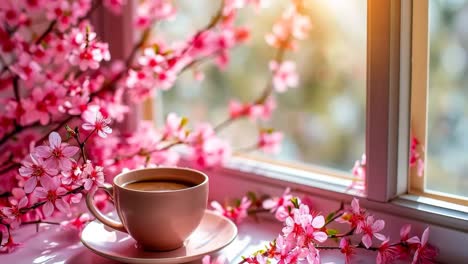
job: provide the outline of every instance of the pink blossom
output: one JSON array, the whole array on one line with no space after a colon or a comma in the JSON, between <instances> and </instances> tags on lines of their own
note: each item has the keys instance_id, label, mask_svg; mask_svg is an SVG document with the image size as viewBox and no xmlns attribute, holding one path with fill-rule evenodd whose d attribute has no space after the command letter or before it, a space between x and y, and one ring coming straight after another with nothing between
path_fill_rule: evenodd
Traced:
<instances>
[{"instance_id":1,"label":"pink blossom","mask_svg":"<svg viewBox=\"0 0 468 264\"><path fill-rule=\"evenodd\" d=\"M373 236L382 241L386 240L386 237L378 232L382 230L384 228L385 224L386 223L382 220L378 220L374 222L374 217L372 216L367 216L367 217L364 223L360 229L359 227L356 231L357 234L362 233L364 234L362 238L362 242L366 248L369 248L372 244L372 238Z\"/></svg>"},{"instance_id":2,"label":"pink blossom","mask_svg":"<svg viewBox=\"0 0 468 264\"><path fill-rule=\"evenodd\" d=\"M103 2L104 6L108 9L113 13L118 15L121 14L122 9L125 4L126 4L126 0L104 0Z\"/></svg>"},{"instance_id":3,"label":"pink blossom","mask_svg":"<svg viewBox=\"0 0 468 264\"><path fill-rule=\"evenodd\" d=\"M101 138L106 138L108 134L112 133L112 129L109 126L111 119L109 118L104 118L98 107L88 107L88 108L81 116L85 123L83 123L82 128L85 130L91 130L96 131Z\"/></svg>"},{"instance_id":4,"label":"pink blossom","mask_svg":"<svg viewBox=\"0 0 468 264\"><path fill-rule=\"evenodd\" d=\"M188 119L184 117L179 117L178 115L174 113L169 113L166 119L165 125L163 129L163 133L162 140L168 140L173 139L181 141L185 140L188 134L188 132L185 128L186 124L188 123Z\"/></svg>"},{"instance_id":5,"label":"pink blossom","mask_svg":"<svg viewBox=\"0 0 468 264\"><path fill-rule=\"evenodd\" d=\"M226 258L222 255L221 255L216 259L212 261L211 262L211 257L209 255L205 255L202 260L202 264L225 264L226 262Z\"/></svg>"},{"instance_id":6,"label":"pink blossom","mask_svg":"<svg viewBox=\"0 0 468 264\"><path fill-rule=\"evenodd\" d=\"M306 238L308 239L312 239L321 243L325 242L327 240L328 236L325 232L321 231L325 224L325 220L323 216L318 214L315 218L314 216L310 224L310 225L307 226L306 231Z\"/></svg>"},{"instance_id":7,"label":"pink blossom","mask_svg":"<svg viewBox=\"0 0 468 264\"><path fill-rule=\"evenodd\" d=\"M137 5L136 16L135 24L137 28L141 29L145 29L150 26L153 21L158 20L164 20L172 18L175 14L175 9L171 2L167 0L143 0Z\"/></svg>"},{"instance_id":8,"label":"pink blossom","mask_svg":"<svg viewBox=\"0 0 468 264\"><path fill-rule=\"evenodd\" d=\"M355 250L352 246L349 239L345 238L342 238L340 241L339 248L340 246L340 252L345 255L345 264L350 264L351 262L351 257L355 254Z\"/></svg>"},{"instance_id":9,"label":"pink blossom","mask_svg":"<svg viewBox=\"0 0 468 264\"><path fill-rule=\"evenodd\" d=\"M260 133L257 145L258 148L263 151L267 153L277 153L280 151L282 139L283 139L283 135L281 132L266 130L264 130L260 132Z\"/></svg>"},{"instance_id":10,"label":"pink blossom","mask_svg":"<svg viewBox=\"0 0 468 264\"><path fill-rule=\"evenodd\" d=\"M438 250L434 247L431 245L426 242L428 242L429 234L429 227L424 230L424 231L421 237L421 240L419 245L414 255L412 262L412 264L429 264L436 263L435 258L436 258L438 254Z\"/></svg>"},{"instance_id":11,"label":"pink blossom","mask_svg":"<svg viewBox=\"0 0 468 264\"><path fill-rule=\"evenodd\" d=\"M63 196L67 193L66 189L60 186L58 178L44 178L48 180L43 180L43 187L37 187L34 193L36 197L42 199L46 199L46 203L43 206L43 212L45 216L50 216L54 211L54 207L64 213L68 213L70 208L69 204L65 200Z\"/></svg>"},{"instance_id":12,"label":"pink blossom","mask_svg":"<svg viewBox=\"0 0 468 264\"><path fill-rule=\"evenodd\" d=\"M247 197L243 197L237 206L233 207L234 206L229 206L223 207L219 202L215 201L211 201L211 206L214 208L215 212L226 217L227 217L232 220L236 223L238 224L239 223L248 216L248 210L251 204L251 202Z\"/></svg>"},{"instance_id":13,"label":"pink blossom","mask_svg":"<svg viewBox=\"0 0 468 264\"><path fill-rule=\"evenodd\" d=\"M28 205L28 199L25 195L19 199L17 199L13 197L9 197L9 202L11 206L9 207L5 207L1 208L1 213L3 213L9 220L10 224L12 228L16 228L20 225L23 214L21 213L21 209L24 208Z\"/></svg>"},{"instance_id":14,"label":"pink blossom","mask_svg":"<svg viewBox=\"0 0 468 264\"><path fill-rule=\"evenodd\" d=\"M187 140L189 144L189 156L191 160L195 161L196 165L203 167L212 167L221 164L230 154L230 149L228 144L224 141L217 137L214 130L210 124L198 124L193 132L189 134L189 136Z\"/></svg>"},{"instance_id":15,"label":"pink blossom","mask_svg":"<svg viewBox=\"0 0 468 264\"><path fill-rule=\"evenodd\" d=\"M387 237L382 243L379 247L377 256L376 261L377 264L384 264L393 263L394 260L398 259L400 255L399 251L396 246L394 246L390 245L389 240Z\"/></svg>"},{"instance_id":16,"label":"pink blossom","mask_svg":"<svg viewBox=\"0 0 468 264\"><path fill-rule=\"evenodd\" d=\"M20 243L16 243L13 241L13 237L10 235L8 238L7 242L0 247L0 253L10 253L14 251L14 250L23 245Z\"/></svg>"},{"instance_id":17,"label":"pink blossom","mask_svg":"<svg viewBox=\"0 0 468 264\"><path fill-rule=\"evenodd\" d=\"M269 120L273 111L276 107L276 103L272 97L268 97L263 103L257 103L253 104L247 103L243 104L240 102L232 99L229 103L229 114L231 119L235 119L243 117L249 117L251 121L255 121L259 118L263 120Z\"/></svg>"},{"instance_id":18,"label":"pink blossom","mask_svg":"<svg viewBox=\"0 0 468 264\"><path fill-rule=\"evenodd\" d=\"M82 184L83 179L82 176L82 169L80 165L76 162L72 162L72 166L70 170L68 171L63 171L61 172L62 178L61 176L62 184L67 185L77 186Z\"/></svg>"},{"instance_id":19,"label":"pink blossom","mask_svg":"<svg viewBox=\"0 0 468 264\"><path fill-rule=\"evenodd\" d=\"M290 188L286 188L281 197L275 197L268 199L264 200L262 205L264 209L269 209L272 213L276 211L279 207L291 207L294 205L290 202L293 197L290 193Z\"/></svg>"},{"instance_id":20,"label":"pink blossom","mask_svg":"<svg viewBox=\"0 0 468 264\"><path fill-rule=\"evenodd\" d=\"M49 146L43 145L35 148L35 153L38 157L46 159L44 165L49 168L59 168L66 171L71 169L73 160L72 158L79 150L79 148L75 146L71 146L66 143L62 143L60 135L56 132L49 133Z\"/></svg>"},{"instance_id":21,"label":"pink blossom","mask_svg":"<svg viewBox=\"0 0 468 264\"><path fill-rule=\"evenodd\" d=\"M21 53L17 61L14 65L10 67L12 71L18 75L21 79L25 80L29 80L33 78L34 76L40 72L41 68L39 64L25 52Z\"/></svg>"},{"instance_id":22,"label":"pink blossom","mask_svg":"<svg viewBox=\"0 0 468 264\"><path fill-rule=\"evenodd\" d=\"M154 48L146 48L143 52L143 56L139 57L138 61L141 66L147 67L156 73L161 73L165 67L166 69L167 67L165 58L161 55L156 53L156 52Z\"/></svg>"},{"instance_id":23,"label":"pink blossom","mask_svg":"<svg viewBox=\"0 0 468 264\"><path fill-rule=\"evenodd\" d=\"M337 222L346 222L350 223L352 228L356 228L356 231L360 231L365 223L365 221L366 215L364 210L360 208L359 201L358 199L354 198L353 199L351 203L351 209L344 213L342 217L338 219L337 218Z\"/></svg>"},{"instance_id":24,"label":"pink blossom","mask_svg":"<svg viewBox=\"0 0 468 264\"><path fill-rule=\"evenodd\" d=\"M93 166L91 162L91 161L88 160L84 166L82 176L84 180L84 186L85 190L90 190L94 188L96 188L103 185L104 181L104 176L103 167L99 166Z\"/></svg>"},{"instance_id":25,"label":"pink blossom","mask_svg":"<svg viewBox=\"0 0 468 264\"><path fill-rule=\"evenodd\" d=\"M409 234L411 230L411 225L409 224L405 224L407 225L403 225L400 230L400 241L406 243L410 244L414 244L419 243L419 239L417 236L409 237Z\"/></svg>"},{"instance_id":26,"label":"pink blossom","mask_svg":"<svg viewBox=\"0 0 468 264\"><path fill-rule=\"evenodd\" d=\"M301 204L299 208L292 209L292 216L288 217L285 222L285 225L282 230L285 236L290 237L296 237L301 236L305 233L305 229L311 224L313 218L309 211L309 207L305 205ZM317 223L318 226L321 223Z\"/></svg>"},{"instance_id":27,"label":"pink blossom","mask_svg":"<svg viewBox=\"0 0 468 264\"><path fill-rule=\"evenodd\" d=\"M270 69L273 74L273 85L276 91L282 93L288 90L289 87L297 87L299 82L298 76L296 72L296 67L294 61L285 61L280 64L275 61L271 61L269 65Z\"/></svg>"},{"instance_id":28,"label":"pink blossom","mask_svg":"<svg viewBox=\"0 0 468 264\"><path fill-rule=\"evenodd\" d=\"M270 45L274 47L279 48L296 49L296 43L294 42L294 38L299 39L303 39L307 37L307 34L311 27L310 18L300 13L297 7L293 4L292 4L285 8L281 19L274 24L273 27L272 33L267 34L265 37L266 42Z\"/></svg>"},{"instance_id":29,"label":"pink blossom","mask_svg":"<svg viewBox=\"0 0 468 264\"><path fill-rule=\"evenodd\" d=\"M58 87L52 84L48 84L45 89L35 88L31 94L31 98L24 102L25 113L24 114L25 122L29 124L36 121L40 121L41 125L47 125L50 121L51 117L59 112L59 105L61 105L66 92L66 90L62 87Z\"/></svg>"},{"instance_id":30,"label":"pink blossom","mask_svg":"<svg viewBox=\"0 0 468 264\"><path fill-rule=\"evenodd\" d=\"M87 70L88 68L93 69L98 69L102 61L110 61L110 54L107 43L98 42L96 39L96 32L91 32L89 26L84 26L78 31L74 32L73 42L77 47L71 51L73 52L69 56L68 61L73 65L78 65L81 71Z\"/></svg>"},{"instance_id":31,"label":"pink blossom","mask_svg":"<svg viewBox=\"0 0 468 264\"><path fill-rule=\"evenodd\" d=\"M353 189L363 194L364 194L365 190L366 170L366 156L367 155L363 154L361 160L356 160L352 171L352 173L354 177L351 184L350 185L347 189L348 190Z\"/></svg>"},{"instance_id":32,"label":"pink blossom","mask_svg":"<svg viewBox=\"0 0 468 264\"><path fill-rule=\"evenodd\" d=\"M38 181L40 181L42 186L42 178L47 177L54 176L58 174L58 169L46 165L44 161L40 158L34 156L34 155L30 154L28 159L26 159L22 162L23 166L19 170L20 176L28 178L25 183L24 187L25 193L31 193L36 186Z\"/></svg>"},{"instance_id":33,"label":"pink blossom","mask_svg":"<svg viewBox=\"0 0 468 264\"><path fill-rule=\"evenodd\" d=\"M419 147L423 153L424 149L423 147L417 138L413 136L411 140L410 151L410 162L409 160L410 167L416 167L417 169L417 175L421 177L424 173L425 165L424 161L423 156L418 150Z\"/></svg>"},{"instance_id":34,"label":"pink blossom","mask_svg":"<svg viewBox=\"0 0 468 264\"><path fill-rule=\"evenodd\" d=\"M68 229L73 229L78 230L81 234L81 232L87 224L89 222L92 220L89 214L88 213L84 213L82 214L81 214L77 217L73 219L61 222L60 224L63 228Z\"/></svg>"},{"instance_id":35,"label":"pink blossom","mask_svg":"<svg viewBox=\"0 0 468 264\"><path fill-rule=\"evenodd\" d=\"M308 263L313 264L321 264L321 260L319 252L320 251L316 248L315 248L313 244L309 244L306 258L308 262Z\"/></svg>"}]
</instances>

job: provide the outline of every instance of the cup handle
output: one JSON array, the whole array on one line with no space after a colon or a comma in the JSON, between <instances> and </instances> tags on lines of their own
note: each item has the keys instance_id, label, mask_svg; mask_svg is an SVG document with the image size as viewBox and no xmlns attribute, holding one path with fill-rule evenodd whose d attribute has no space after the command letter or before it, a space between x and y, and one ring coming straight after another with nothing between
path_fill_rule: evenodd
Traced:
<instances>
[{"instance_id":1,"label":"cup handle","mask_svg":"<svg viewBox=\"0 0 468 264\"><path fill-rule=\"evenodd\" d=\"M107 226L117 230L123 232L127 233L127 231L122 223L114 220L106 216L99 211L95 206L93 200L95 194L98 189L99 188L94 188L88 192L86 198L86 203L89 210L98 220ZM98 187L100 188L107 192L112 198L113 196L113 188L112 184L104 183L103 187Z\"/></svg>"}]
</instances>

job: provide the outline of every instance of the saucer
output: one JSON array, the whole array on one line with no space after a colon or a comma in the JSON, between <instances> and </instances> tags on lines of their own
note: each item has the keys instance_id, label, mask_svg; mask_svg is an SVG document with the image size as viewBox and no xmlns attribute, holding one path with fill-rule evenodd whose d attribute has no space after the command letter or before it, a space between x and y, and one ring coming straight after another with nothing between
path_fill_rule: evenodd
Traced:
<instances>
[{"instance_id":1,"label":"saucer","mask_svg":"<svg viewBox=\"0 0 468 264\"><path fill-rule=\"evenodd\" d=\"M81 240L84 245L98 255L118 261L128 263L148 263L161 264L182 263L200 259L205 255L218 251L231 243L237 235L237 228L233 222L224 217L207 210L204 215L200 224L194 232L187 240L181 248L172 251L160 252L145 251L138 247L135 240L126 233L111 229L100 222L96 220L89 223L82 232L81 236Z\"/></svg>"}]
</instances>

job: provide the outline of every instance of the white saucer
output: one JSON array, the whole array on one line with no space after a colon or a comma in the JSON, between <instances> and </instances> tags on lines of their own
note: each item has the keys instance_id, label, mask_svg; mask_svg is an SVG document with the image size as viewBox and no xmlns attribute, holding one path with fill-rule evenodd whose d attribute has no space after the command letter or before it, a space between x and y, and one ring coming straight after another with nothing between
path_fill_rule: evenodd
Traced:
<instances>
[{"instance_id":1,"label":"white saucer","mask_svg":"<svg viewBox=\"0 0 468 264\"><path fill-rule=\"evenodd\" d=\"M83 244L98 255L118 261L128 263L150 263L159 264L182 263L200 259L205 255L218 251L231 243L237 235L237 227L228 219L224 217L207 210L199 226L184 244L184 246L176 250L164 252L158 252L144 251L140 248L136 246L136 241L126 233L114 230L107 227L97 220L93 221L86 226L81 235L81 240Z\"/></svg>"}]
</instances>

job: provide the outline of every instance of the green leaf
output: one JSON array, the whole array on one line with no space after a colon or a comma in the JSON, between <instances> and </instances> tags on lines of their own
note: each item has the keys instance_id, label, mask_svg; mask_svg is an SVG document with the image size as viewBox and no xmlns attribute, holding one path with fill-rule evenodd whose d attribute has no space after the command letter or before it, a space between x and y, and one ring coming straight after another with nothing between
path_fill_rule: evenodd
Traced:
<instances>
[{"instance_id":1,"label":"green leaf","mask_svg":"<svg viewBox=\"0 0 468 264\"><path fill-rule=\"evenodd\" d=\"M327 229L326 232L329 236L333 236L339 233L338 232L336 229Z\"/></svg>"},{"instance_id":2,"label":"green leaf","mask_svg":"<svg viewBox=\"0 0 468 264\"><path fill-rule=\"evenodd\" d=\"M326 216L326 218L325 222L327 223L331 221L335 215L335 212L333 212L329 214Z\"/></svg>"},{"instance_id":3,"label":"green leaf","mask_svg":"<svg viewBox=\"0 0 468 264\"><path fill-rule=\"evenodd\" d=\"M291 197L291 201L295 207L295 208L299 208L299 201L297 197L293 197L292 199Z\"/></svg>"}]
</instances>

